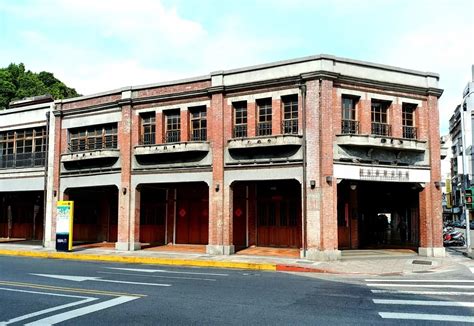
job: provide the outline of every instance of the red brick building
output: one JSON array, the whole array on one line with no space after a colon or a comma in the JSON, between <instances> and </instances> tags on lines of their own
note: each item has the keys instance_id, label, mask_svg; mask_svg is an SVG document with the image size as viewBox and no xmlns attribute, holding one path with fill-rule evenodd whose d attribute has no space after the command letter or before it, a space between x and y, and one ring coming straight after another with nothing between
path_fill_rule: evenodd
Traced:
<instances>
[{"instance_id":1,"label":"red brick building","mask_svg":"<svg viewBox=\"0 0 474 326\"><path fill-rule=\"evenodd\" d=\"M114 242L119 250L138 250L145 244L202 244L213 254L231 254L248 246L298 248L302 256L311 259L338 259L341 249L378 248L416 248L421 255L443 256L440 180L440 158L438 100L442 93L438 86L439 75L324 55L320 55L240 69L214 72L207 76L156 84L124 88L56 102L50 128L54 139L53 181L49 185L52 208L59 199L75 200L74 240L88 242ZM49 231L45 232L46 245L54 246L55 221L53 209Z\"/></svg>"}]
</instances>

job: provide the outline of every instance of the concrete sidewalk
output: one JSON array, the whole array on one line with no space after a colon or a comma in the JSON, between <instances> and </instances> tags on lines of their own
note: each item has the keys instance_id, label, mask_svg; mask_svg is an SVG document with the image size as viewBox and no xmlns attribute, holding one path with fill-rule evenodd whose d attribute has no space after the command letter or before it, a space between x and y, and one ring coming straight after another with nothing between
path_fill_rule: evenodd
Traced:
<instances>
[{"instance_id":1,"label":"concrete sidewalk","mask_svg":"<svg viewBox=\"0 0 474 326\"><path fill-rule=\"evenodd\" d=\"M109 250L98 248L69 252L60 252L37 245L7 244L0 244L0 255L58 259L148 264L203 267L277 271L326 273L348 275L394 275L412 273L425 273L448 268L456 263L448 257L442 258L420 257L415 252L407 250L360 250L342 251L342 260L329 262L316 262L304 259L287 258L268 256L234 255L227 256L196 253L168 251L164 252L148 251L125 251Z\"/></svg>"}]
</instances>

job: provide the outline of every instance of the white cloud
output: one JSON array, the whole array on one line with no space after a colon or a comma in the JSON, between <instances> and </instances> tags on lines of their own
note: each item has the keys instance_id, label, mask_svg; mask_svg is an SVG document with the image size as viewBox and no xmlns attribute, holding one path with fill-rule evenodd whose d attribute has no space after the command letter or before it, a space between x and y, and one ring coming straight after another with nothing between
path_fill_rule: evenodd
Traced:
<instances>
[{"instance_id":1,"label":"white cloud","mask_svg":"<svg viewBox=\"0 0 474 326\"><path fill-rule=\"evenodd\" d=\"M441 22L436 22L411 29L409 33L402 35L396 40L391 43L390 52L386 56L384 60L388 63L399 66L418 70L435 72L440 75L439 87L445 90L439 102L441 133L447 135L449 127L449 120L457 104L461 102L463 89L471 79L471 66L474 62L474 43L472 39L472 33L474 29L474 22L458 20L453 17L449 20L446 15Z\"/></svg>"}]
</instances>

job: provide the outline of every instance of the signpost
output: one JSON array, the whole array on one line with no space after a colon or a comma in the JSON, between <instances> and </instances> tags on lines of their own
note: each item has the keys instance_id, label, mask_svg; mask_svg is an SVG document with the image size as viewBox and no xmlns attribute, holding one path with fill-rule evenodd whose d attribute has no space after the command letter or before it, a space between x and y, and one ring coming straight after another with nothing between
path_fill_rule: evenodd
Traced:
<instances>
[{"instance_id":1,"label":"signpost","mask_svg":"<svg viewBox=\"0 0 474 326\"><path fill-rule=\"evenodd\" d=\"M74 201L58 201L57 207L56 228L56 251L72 251L73 223L73 215Z\"/></svg>"}]
</instances>

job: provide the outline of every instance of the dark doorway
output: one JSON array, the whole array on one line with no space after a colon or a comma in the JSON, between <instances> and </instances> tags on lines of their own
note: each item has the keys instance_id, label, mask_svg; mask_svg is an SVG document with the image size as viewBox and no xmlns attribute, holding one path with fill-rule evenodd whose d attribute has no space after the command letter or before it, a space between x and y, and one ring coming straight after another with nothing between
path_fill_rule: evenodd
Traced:
<instances>
[{"instance_id":1,"label":"dark doorway","mask_svg":"<svg viewBox=\"0 0 474 326\"><path fill-rule=\"evenodd\" d=\"M167 199L169 190L158 185L144 185L140 187L140 243L147 243L153 245L161 245L165 244L166 228L167 206L168 201Z\"/></svg>"},{"instance_id":2,"label":"dark doorway","mask_svg":"<svg viewBox=\"0 0 474 326\"><path fill-rule=\"evenodd\" d=\"M43 236L44 206L44 196L42 191L27 191L23 192L0 193L0 238L6 238L32 240L41 240Z\"/></svg>"},{"instance_id":3,"label":"dark doorway","mask_svg":"<svg viewBox=\"0 0 474 326\"><path fill-rule=\"evenodd\" d=\"M257 246L300 248L301 244L301 189L300 184L296 181L273 181L269 182L257 182L256 201Z\"/></svg>"},{"instance_id":4,"label":"dark doorway","mask_svg":"<svg viewBox=\"0 0 474 326\"><path fill-rule=\"evenodd\" d=\"M180 184L176 186L177 191L176 208L175 214L176 220L176 235L175 244L208 244L209 214L209 187L204 183L190 183L188 184Z\"/></svg>"},{"instance_id":5,"label":"dark doorway","mask_svg":"<svg viewBox=\"0 0 474 326\"><path fill-rule=\"evenodd\" d=\"M89 187L68 189L66 193L68 200L74 201L74 214L73 237L74 243L112 242L117 242L118 218L118 188L115 186L102 186L98 187Z\"/></svg>"},{"instance_id":6,"label":"dark doorway","mask_svg":"<svg viewBox=\"0 0 474 326\"><path fill-rule=\"evenodd\" d=\"M412 249L418 247L419 239L419 193L421 189L419 185L414 183L379 182L361 181L343 181L338 186L338 231L339 249L360 248L403 248Z\"/></svg>"}]
</instances>

